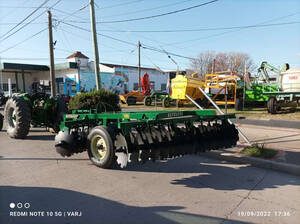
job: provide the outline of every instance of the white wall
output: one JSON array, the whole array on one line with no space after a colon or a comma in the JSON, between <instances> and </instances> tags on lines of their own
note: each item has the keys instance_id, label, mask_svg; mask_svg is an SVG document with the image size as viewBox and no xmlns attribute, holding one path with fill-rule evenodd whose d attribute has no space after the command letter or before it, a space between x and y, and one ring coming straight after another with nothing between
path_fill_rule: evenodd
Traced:
<instances>
[{"instance_id":1,"label":"white wall","mask_svg":"<svg viewBox=\"0 0 300 224\"><path fill-rule=\"evenodd\" d=\"M62 70L59 70L55 71L55 77L58 78L64 78L64 82L65 80L65 78L69 78L71 79L75 78L75 80L77 83L79 79L78 74L78 70L76 69L66 69Z\"/></svg>"},{"instance_id":2,"label":"white wall","mask_svg":"<svg viewBox=\"0 0 300 224\"><path fill-rule=\"evenodd\" d=\"M156 82L155 83L155 90L161 90L161 84L167 84L168 78L168 73L164 73L160 71L156 70L145 69L141 69L141 77L143 77L145 73L148 73L150 81ZM129 81L128 85L129 91L132 91L134 86L134 83L138 83L138 70L135 68L127 68L127 72L129 80ZM126 72L126 68L117 68L124 71L125 72Z\"/></svg>"}]
</instances>

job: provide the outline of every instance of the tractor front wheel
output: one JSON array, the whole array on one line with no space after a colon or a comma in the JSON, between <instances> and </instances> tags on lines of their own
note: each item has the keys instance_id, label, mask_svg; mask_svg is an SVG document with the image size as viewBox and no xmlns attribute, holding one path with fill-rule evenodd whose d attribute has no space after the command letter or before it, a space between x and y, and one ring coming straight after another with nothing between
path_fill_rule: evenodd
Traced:
<instances>
[{"instance_id":1,"label":"tractor front wheel","mask_svg":"<svg viewBox=\"0 0 300 224\"><path fill-rule=\"evenodd\" d=\"M30 127L31 116L31 112L30 108L28 104L23 98L19 97L14 97L9 99L6 103L4 111L4 117L8 135L12 138L20 139L24 139L27 135L29 131Z\"/></svg>"},{"instance_id":2,"label":"tractor front wheel","mask_svg":"<svg viewBox=\"0 0 300 224\"><path fill-rule=\"evenodd\" d=\"M111 166L115 163L116 159L114 151L113 141L111 135L110 135L107 127L103 126L98 126L93 128L88 136L88 155L93 164L94 164L99 167L104 168L111 168Z\"/></svg>"},{"instance_id":3,"label":"tractor front wheel","mask_svg":"<svg viewBox=\"0 0 300 224\"><path fill-rule=\"evenodd\" d=\"M162 106L165 107L170 107L170 102L171 102L169 97L165 97L162 101Z\"/></svg>"},{"instance_id":4,"label":"tractor front wheel","mask_svg":"<svg viewBox=\"0 0 300 224\"><path fill-rule=\"evenodd\" d=\"M146 96L144 99L144 105L147 106L151 106L152 102L152 100L150 96Z\"/></svg>"}]
</instances>

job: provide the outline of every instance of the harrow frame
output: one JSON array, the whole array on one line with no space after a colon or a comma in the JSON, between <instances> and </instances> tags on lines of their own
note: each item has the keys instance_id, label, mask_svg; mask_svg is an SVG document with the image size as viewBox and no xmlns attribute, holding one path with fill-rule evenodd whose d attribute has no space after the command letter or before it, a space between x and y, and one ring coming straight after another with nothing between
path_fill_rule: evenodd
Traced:
<instances>
[{"instance_id":1,"label":"harrow frame","mask_svg":"<svg viewBox=\"0 0 300 224\"><path fill-rule=\"evenodd\" d=\"M60 125L60 131L55 140L55 144L58 153L63 156L67 156L87 150L90 158L94 164L103 168L110 168L111 164L103 166L96 163L91 152L91 146L90 142L95 129L97 129L96 132L106 134L110 140L105 140L107 144L111 141L113 149L114 155L118 158L117 162L123 167L127 165L127 160L131 161L130 154L137 152L145 152L150 155L145 160L156 160L156 157L164 159L197 152L193 143L199 146L198 142L202 135L208 137L211 143L209 149L203 148L197 151L203 151L231 146L236 144L238 134L234 126L228 123L228 119L235 118L235 114L217 115L215 110L198 110L180 111L176 110L160 111L147 111L127 112L105 113L99 113L95 110L75 110L70 114L65 114L63 120ZM178 144L190 145L184 150L180 149L176 150L171 153L166 149L168 144L172 145L176 148ZM224 145L217 143L218 138L223 139L227 138L232 139L229 144ZM226 134L226 128L231 129L232 137ZM143 156L139 155L139 160L143 160ZM202 144L206 144L204 139ZM61 148L64 148L62 153Z\"/></svg>"}]
</instances>

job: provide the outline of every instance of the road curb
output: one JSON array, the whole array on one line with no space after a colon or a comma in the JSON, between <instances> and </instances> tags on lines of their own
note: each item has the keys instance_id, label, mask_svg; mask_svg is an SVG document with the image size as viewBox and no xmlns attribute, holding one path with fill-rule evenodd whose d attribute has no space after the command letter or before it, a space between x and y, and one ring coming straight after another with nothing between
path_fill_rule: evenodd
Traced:
<instances>
[{"instance_id":1,"label":"road curb","mask_svg":"<svg viewBox=\"0 0 300 224\"><path fill-rule=\"evenodd\" d=\"M270 119L253 119L249 118L239 117L235 119L231 119L233 123L238 124L245 124L262 126L275 127L285 128L300 129L300 121L294 120L288 120Z\"/></svg>"},{"instance_id":2,"label":"road curb","mask_svg":"<svg viewBox=\"0 0 300 224\"><path fill-rule=\"evenodd\" d=\"M269 160L258 158L251 157L238 154L219 151L208 151L210 152L201 153L200 155L205 157L232 162L240 164L250 164L256 167L265 168L283 172L295 175L300 176L300 166L298 165L279 162L273 160Z\"/></svg>"}]
</instances>

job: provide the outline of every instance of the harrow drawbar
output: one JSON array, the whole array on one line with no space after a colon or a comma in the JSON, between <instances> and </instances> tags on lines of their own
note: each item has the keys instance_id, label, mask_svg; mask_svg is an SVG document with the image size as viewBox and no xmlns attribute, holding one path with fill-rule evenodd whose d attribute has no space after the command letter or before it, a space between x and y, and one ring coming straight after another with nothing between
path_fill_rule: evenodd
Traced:
<instances>
[{"instance_id":1,"label":"harrow drawbar","mask_svg":"<svg viewBox=\"0 0 300 224\"><path fill-rule=\"evenodd\" d=\"M235 145L238 140L238 132L234 125L229 124L227 119L234 118L234 115L216 115L214 110L174 111L148 111L138 112L104 113L98 114L91 110L89 111L73 111L73 113L65 115L64 119L60 126L61 130L55 138L55 144L57 152L64 156L70 156L76 153L82 152L87 150L89 157L94 164L103 168L109 168L116 163L123 168L129 163L143 163L147 161L165 160L182 156L188 154L194 154L205 151L231 147Z\"/></svg>"}]
</instances>

